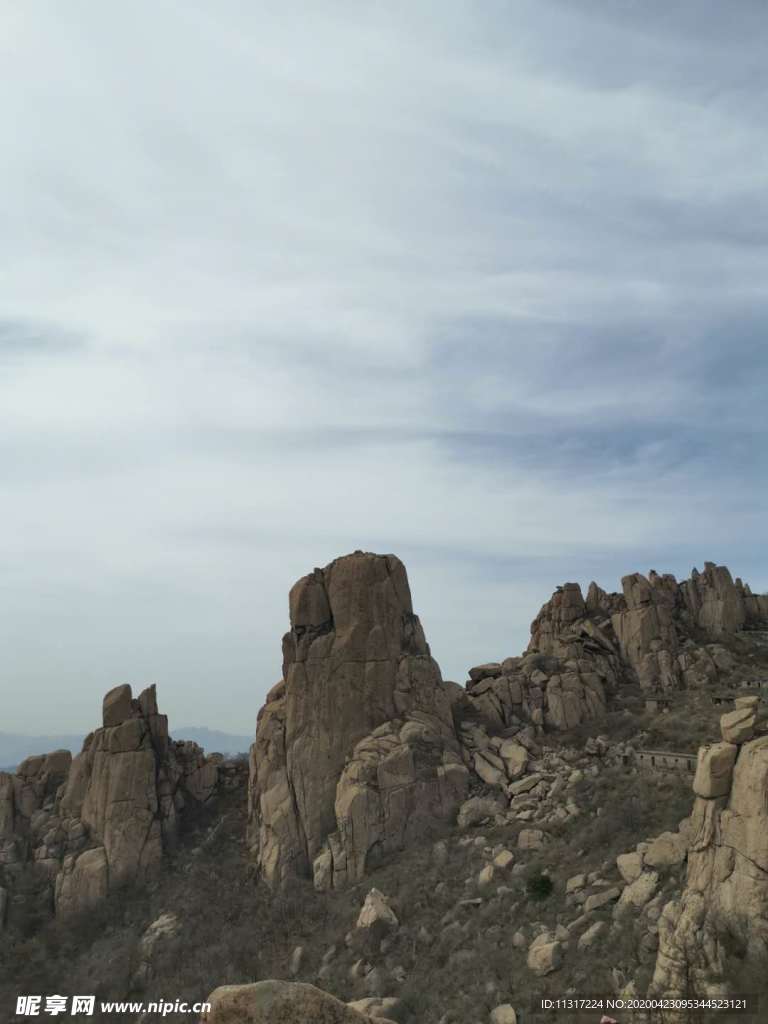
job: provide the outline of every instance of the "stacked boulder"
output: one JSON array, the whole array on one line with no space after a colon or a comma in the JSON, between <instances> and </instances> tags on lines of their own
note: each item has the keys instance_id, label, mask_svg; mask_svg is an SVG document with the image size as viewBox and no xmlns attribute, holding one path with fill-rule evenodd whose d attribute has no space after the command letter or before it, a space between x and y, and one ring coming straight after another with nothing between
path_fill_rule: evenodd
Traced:
<instances>
[{"instance_id":1,"label":"stacked boulder","mask_svg":"<svg viewBox=\"0 0 768 1024\"><path fill-rule=\"evenodd\" d=\"M680 899L667 903L659 921L659 949L652 986L653 993L714 996L725 995L734 960L743 966L760 961L768 936L768 738L758 716L757 697L737 698L735 709L721 718L722 741L700 748L693 786L695 799L690 825L690 843L686 886Z\"/></svg>"},{"instance_id":2,"label":"stacked boulder","mask_svg":"<svg viewBox=\"0 0 768 1024\"><path fill-rule=\"evenodd\" d=\"M291 628L283 640L283 680L271 691L258 717L256 739L251 749L251 778L249 792L249 843L261 877L273 885L295 875L313 875L317 889L338 887L362 877L367 867L442 821L452 820L467 791L469 773L463 762L451 711L452 690L444 684L413 609L405 567L395 556L354 552L302 578L292 588L289 601Z\"/></svg>"},{"instance_id":3,"label":"stacked boulder","mask_svg":"<svg viewBox=\"0 0 768 1024\"><path fill-rule=\"evenodd\" d=\"M158 713L155 686L148 687L134 700L130 686L124 684L109 691L103 701L102 726L86 737L82 750L73 760L68 750L26 759L15 774L0 773L0 885L9 918L20 921L51 914L66 915L93 908L112 888L145 879L157 869L165 851L172 850L176 842L178 818L185 808L208 802L217 788L218 757L207 758L195 743L170 741L166 716Z\"/></svg>"}]
</instances>

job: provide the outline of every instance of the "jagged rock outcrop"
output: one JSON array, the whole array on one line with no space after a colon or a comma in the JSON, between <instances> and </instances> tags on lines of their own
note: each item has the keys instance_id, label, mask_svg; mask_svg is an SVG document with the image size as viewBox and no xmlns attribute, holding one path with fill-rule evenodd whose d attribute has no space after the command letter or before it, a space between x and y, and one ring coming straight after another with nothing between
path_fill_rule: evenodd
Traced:
<instances>
[{"instance_id":1,"label":"jagged rock outcrop","mask_svg":"<svg viewBox=\"0 0 768 1024\"><path fill-rule=\"evenodd\" d=\"M768 627L768 597L754 595L740 579L733 580L728 569L706 561L703 573L694 568L690 579L678 583L673 575L650 571L647 577L637 572L622 578L622 594L609 594L592 582L585 600L577 583L565 583L544 606L532 624L529 651L571 662L590 663L584 671L597 673L608 692L623 679L636 679L646 690L665 690L698 685L728 672L733 666L733 655L718 642L720 637L748 628ZM575 701L572 697L570 715L562 715L557 698L551 721L556 728L566 727L558 720L576 717ZM588 708L580 708L581 720L591 716ZM540 690L549 689L538 680ZM555 674L551 666L544 671Z\"/></svg>"},{"instance_id":2,"label":"jagged rock outcrop","mask_svg":"<svg viewBox=\"0 0 768 1024\"><path fill-rule=\"evenodd\" d=\"M659 949L651 991L658 993L721 995L727 991L729 980L746 967L763 963L768 939L768 735L764 733L741 744L722 742L701 749L694 787L696 797L689 828L690 839L687 880L681 898L667 903L659 921ZM730 727L723 721L724 734Z\"/></svg>"},{"instance_id":3,"label":"jagged rock outcrop","mask_svg":"<svg viewBox=\"0 0 768 1024\"><path fill-rule=\"evenodd\" d=\"M206 757L196 743L174 743L168 736L167 717L158 713L155 686L149 686L134 700L130 686L122 684L105 694L102 711L102 726L86 737L81 752L73 759L68 750L27 758L15 773L0 773L0 886L8 892L8 913L19 920L56 914L64 916L92 909L115 887L145 878L156 870L165 851L174 849L178 819L185 807L205 803L216 790L220 757Z\"/></svg>"},{"instance_id":4,"label":"jagged rock outcrop","mask_svg":"<svg viewBox=\"0 0 768 1024\"><path fill-rule=\"evenodd\" d=\"M466 792L468 772L462 762L451 711L451 695L431 654L412 604L405 567L395 556L355 552L307 575L293 586L289 599L291 628L283 640L283 680L270 692L258 718L256 739L251 749L251 780L249 800L249 840L262 877L274 884L292 875L313 873L318 889L362 878L367 864L396 849L440 820L451 819Z\"/></svg>"}]
</instances>

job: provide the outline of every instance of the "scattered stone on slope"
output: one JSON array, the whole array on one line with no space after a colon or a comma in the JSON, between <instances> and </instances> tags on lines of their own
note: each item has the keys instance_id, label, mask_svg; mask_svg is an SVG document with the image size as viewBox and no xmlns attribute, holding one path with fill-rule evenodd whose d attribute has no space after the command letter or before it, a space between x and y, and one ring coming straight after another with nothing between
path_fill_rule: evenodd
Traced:
<instances>
[{"instance_id":1,"label":"scattered stone on slope","mask_svg":"<svg viewBox=\"0 0 768 1024\"><path fill-rule=\"evenodd\" d=\"M496 817L503 814L505 806L501 798L485 797L473 797L462 803L457 816L457 824L460 829L466 829L483 823L487 821L495 821Z\"/></svg>"},{"instance_id":2,"label":"scattered stone on slope","mask_svg":"<svg viewBox=\"0 0 768 1024\"><path fill-rule=\"evenodd\" d=\"M372 888L368 893L359 914L355 927L360 930L376 930L384 933L393 928L397 928L399 922L386 897L377 888Z\"/></svg>"},{"instance_id":3,"label":"scattered stone on slope","mask_svg":"<svg viewBox=\"0 0 768 1024\"><path fill-rule=\"evenodd\" d=\"M529 948L527 956L527 966L536 976L544 976L553 972L561 966L563 957L563 950L561 942L555 939L550 932L545 930L533 940Z\"/></svg>"}]
</instances>

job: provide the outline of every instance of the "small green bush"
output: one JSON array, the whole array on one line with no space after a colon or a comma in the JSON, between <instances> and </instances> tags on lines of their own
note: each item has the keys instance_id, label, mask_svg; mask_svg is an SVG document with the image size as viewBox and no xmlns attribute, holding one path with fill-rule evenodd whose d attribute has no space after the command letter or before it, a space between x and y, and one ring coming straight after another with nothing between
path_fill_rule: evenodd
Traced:
<instances>
[{"instance_id":1,"label":"small green bush","mask_svg":"<svg viewBox=\"0 0 768 1024\"><path fill-rule=\"evenodd\" d=\"M538 873L528 878L526 885L526 891L530 899L537 901L543 901L551 895L554 886L551 878L546 874L542 873Z\"/></svg>"}]
</instances>

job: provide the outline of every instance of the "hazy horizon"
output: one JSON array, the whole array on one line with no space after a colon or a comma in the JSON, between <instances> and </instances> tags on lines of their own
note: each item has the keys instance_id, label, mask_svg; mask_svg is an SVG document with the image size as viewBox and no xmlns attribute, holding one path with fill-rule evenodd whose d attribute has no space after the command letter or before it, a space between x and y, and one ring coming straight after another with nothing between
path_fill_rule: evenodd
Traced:
<instances>
[{"instance_id":1,"label":"hazy horizon","mask_svg":"<svg viewBox=\"0 0 768 1024\"><path fill-rule=\"evenodd\" d=\"M708 559L726 564L757 591L768 590L764 513L768 492L768 276L763 5L575 0L380 5L189 3L111 5L45 0L4 11L0 116L8 143L0 169L0 502L0 640L5 672L2 728L34 735L98 725L102 695L115 683L155 684L168 719L250 734L265 693L279 678L289 587L303 574L357 548L398 554L408 567L414 604L445 678L462 681L469 665L521 652L539 606L566 580L618 589L622 574L656 568L681 578Z\"/></svg>"}]
</instances>

